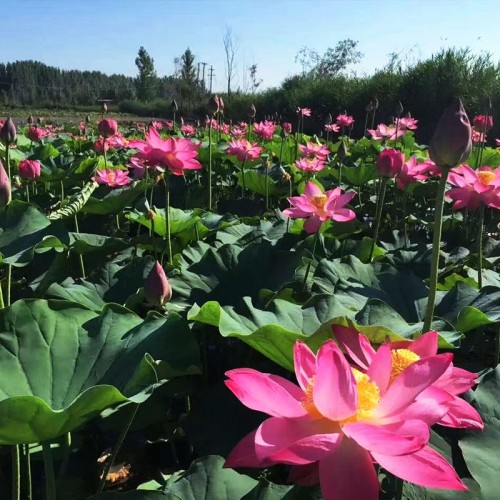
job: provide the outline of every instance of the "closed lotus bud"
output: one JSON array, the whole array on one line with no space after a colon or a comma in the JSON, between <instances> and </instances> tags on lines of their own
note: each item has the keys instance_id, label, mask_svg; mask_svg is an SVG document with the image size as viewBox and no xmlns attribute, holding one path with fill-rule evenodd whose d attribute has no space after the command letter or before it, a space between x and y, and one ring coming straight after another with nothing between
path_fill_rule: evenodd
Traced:
<instances>
[{"instance_id":1,"label":"closed lotus bud","mask_svg":"<svg viewBox=\"0 0 500 500\"><path fill-rule=\"evenodd\" d=\"M102 109L103 113L107 113L108 109L107 103L105 102L103 102L102 105Z\"/></svg>"},{"instance_id":2,"label":"closed lotus bud","mask_svg":"<svg viewBox=\"0 0 500 500\"><path fill-rule=\"evenodd\" d=\"M471 137L472 132L469 120L460 99L456 99L445 111L441 117L438 123L429 145L429 154L430 158L436 165L446 168L452 168L466 161L471 151L472 145Z\"/></svg>"},{"instance_id":3,"label":"closed lotus bud","mask_svg":"<svg viewBox=\"0 0 500 500\"><path fill-rule=\"evenodd\" d=\"M329 113L326 118L325 123L325 125L331 125L333 122L333 118L331 114Z\"/></svg>"},{"instance_id":4,"label":"closed lotus bud","mask_svg":"<svg viewBox=\"0 0 500 500\"><path fill-rule=\"evenodd\" d=\"M374 111L378 109L379 105L378 99L376 98L375 97L372 101L373 109L372 107L373 111Z\"/></svg>"},{"instance_id":5,"label":"closed lotus bud","mask_svg":"<svg viewBox=\"0 0 500 500\"><path fill-rule=\"evenodd\" d=\"M152 305L159 307L170 301L172 294L172 290L163 268L161 264L157 261L147 277L144 288L146 299Z\"/></svg>"},{"instance_id":6,"label":"closed lotus bud","mask_svg":"<svg viewBox=\"0 0 500 500\"><path fill-rule=\"evenodd\" d=\"M32 115L29 115L27 121L28 125L31 126L33 125L34 121L34 119Z\"/></svg>"},{"instance_id":7,"label":"closed lotus bud","mask_svg":"<svg viewBox=\"0 0 500 500\"><path fill-rule=\"evenodd\" d=\"M87 114L85 118L85 122L88 124L92 123L91 122L91 118L89 114Z\"/></svg>"},{"instance_id":8,"label":"closed lotus bud","mask_svg":"<svg viewBox=\"0 0 500 500\"><path fill-rule=\"evenodd\" d=\"M37 124L41 125L43 123L43 119L42 117L38 117L37 120Z\"/></svg>"},{"instance_id":9,"label":"closed lotus bud","mask_svg":"<svg viewBox=\"0 0 500 500\"><path fill-rule=\"evenodd\" d=\"M399 100L396 106L395 112L395 116L398 118L400 118L401 117L404 111L404 109L401 102Z\"/></svg>"},{"instance_id":10,"label":"closed lotus bud","mask_svg":"<svg viewBox=\"0 0 500 500\"><path fill-rule=\"evenodd\" d=\"M31 160L25 159L20 162L18 167L19 171L19 176L24 179L29 180L34 180L41 176L41 165L39 161L35 160Z\"/></svg>"},{"instance_id":11,"label":"closed lotus bud","mask_svg":"<svg viewBox=\"0 0 500 500\"><path fill-rule=\"evenodd\" d=\"M0 207L6 206L10 203L11 199L11 185L7 174L1 162L0 163Z\"/></svg>"},{"instance_id":12,"label":"closed lotus bud","mask_svg":"<svg viewBox=\"0 0 500 500\"><path fill-rule=\"evenodd\" d=\"M11 143L15 142L17 135L16 127L11 117L8 117L0 131L0 137L3 142L7 144L11 144Z\"/></svg>"},{"instance_id":13,"label":"closed lotus bud","mask_svg":"<svg viewBox=\"0 0 500 500\"><path fill-rule=\"evenodd\" d=\"M208 102L207 107L208 113L212 115L216 114L219 110L219 99L217 95L212 95Z\"/></svg>"},{"instance_id":14,"label":"closed lotus bud","mask_svg":"<svg viewBox=\"0 0 500 500\"><path fill-rule=\"evenodd\" d=\"M402 168L405 161L405 156L402 152L392 148L389 148L382 151L377 158L376 164L379 171L382 175L389 177L394 177L399 174Z\"/></svg>"},{"instance_id":15,"label":"closed lotus bud","mask_svg":"<svg viewBox=\"0 0 500 500\"><path fill-rule=\"evenodd\" d=\"M222 97L219 96L218 98L219 102L219 112L223 113L224 109L224 102L222 98Z\"/></svg>"},{"instance_id":16,"label":"closed lotus bud","mask_svg":"<svg viewBox=\"0 0 500 500\"><path fill-rule=\"evenodd\" d=\"M342 141L340 144L337 154L338 158L342 161L346 158L348 154L348 150L346 145L345 142Z\"/></svg>"},{"instance_id":17,"label":"closed lotus bud","mask_svg":"<svg viewBox=\"0 0 500 500\"><path fill-rule=\"evenodd\" d=\"M111 137L117 133L118 129L118 125L116 120L108 119L104 119L99 122L98 127L99 134L105 138L107 138Z\"/></svg>"},{"instance_id":18,"label":"closed lotus bud","mask_svg":"<svg viewBox=\"0 0 500 500\"><path fill-rule=\"evenodd\" d=\"M249 108L249 114L250 118L255 118L256 114L256 108L254 104L251 104Z\"/></svg>"},{"instance_id":19,"label":"closed lotus bud","mask_svg":"<svg viewBox=\"0 0 500 500\"><path fill-rule=\"evenodd\" d=\"M175 99L174 98L171 102L171 109L174 113L178 111L178 105Z\"/></svg>"}]
</instances>

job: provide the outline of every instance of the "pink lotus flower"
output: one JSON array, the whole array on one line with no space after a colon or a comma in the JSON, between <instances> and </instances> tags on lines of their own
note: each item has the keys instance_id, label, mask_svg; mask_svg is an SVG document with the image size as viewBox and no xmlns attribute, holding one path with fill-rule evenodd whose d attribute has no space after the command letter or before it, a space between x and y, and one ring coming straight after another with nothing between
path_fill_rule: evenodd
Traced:
<instances>
[{"instance_id":1,"label":"pink lotus flower","mask_svg":"<svg viewBox=\"0 0 500 500\"><path fill-rule=\"evenodd\" d=\"M272 122L267 120L263 122L254 123L254 132L259 138L270 141L273 137L273 135L276 129L276 125Z\"/></svg>"},{"instance_id":2,"label":"pink lotus flower","mask_svg":"<svg viewBox=\"0 0 500 500\"><path fill-rule=\"evenodd\" d=\"M371 135L373 139L378 140L386 139L389 140L394 140L399 138L403 136L406 132L405 127L401 126L396 128L396 127L392 125L388 126L384 124L379 124L376 130L368 129L368 131Z\"/></svg>"},{"instance_id":3,"label":"pink lotus flower","mask_svg":"<svg viewBox=\"0 0 500 500\"><path fill-rule=\"evenodd\" d=\"M196 132L196 130L194 126L188 124L187 125L183 125L180 129L183 134L187 136L194 136Z\"/></svg>"},{"instance_id":4,"label":"pink lotus flower","mask_svg":"<svg viewBox=\"0 0 500 500\"><path fill-rule=\"evenodd\" d=\"M108 119L104 119L99 122L98 127L99 134L105 138L108 138L112 136L117 133L118 129L118 125L116 120Z\"/></svg>"},{"instance_id":5,"label":"pink lotus flower","mask_svg":"<svg viewBox=\"0 0 500 500\"><path fill-rule=\"evenodd\" d=\"M328 124L324 126L325 131L333 133L336 133L340 131L340 126L332 123L333 124Z\"/></svg>"},{"instance_id":6,"label":"pink lotus flower","mask_svg":"<svg viewBox=\"0 0 500 500\"><path fill-rule=\"evenodd\" d=\"M377 158L376 164L379 171L383 176L394 177L399 174L402 168L405 161L405 155L401 151L391 148L387 148L380 152Z\"/></svg>"},{"instance_id":7,"label":"pink lotus flower","mask_svg":"<svg viewBox=\"0 0 500 500\"><path fill-rule=\"evenodd\" d=\"M50 131L45 128L35 127L30 127L27 133L27 137L32 141L39 141L43 138L47 137L51 135Z\"/></svg>"},{"instance_id":8,"label":"pink lotus flower","mask_svg":"<svg viewBox=\"0 0 500 500\"><path fill-rule=\"evenodd\" d=\"M288 122L283 122L282 127L285 133L289 134L292 133L292 124Z\"/></svg>"},{"instance_id":9,"label":"pink lotus flower","mask_svg":"<svg viewBox=\"0 0 500 500\"><path fill-rule=\"evenodd\" d=\"M468 428L482 430L484 426L481 418L477 411L469 404L458 396L476 385L477 375L471 372L455 367L451 363L449 368L427 389L417 396L418 405L425 399L434 399L439 402L440 414L435 423L448 427L461 428ZM391 369L389 379L389 385L395 381L398 376L414 363L420 360L437 354L438 348L438 335L436 331L431 331L424 334L414 341L387 342L383 345L389 347L391 358ZM361 334L354 329L333 324L333 332L340 345L361 371L369 370L373 359L377 356L377 352L371 345L367 337Z\"/></svg>"},{"instance_id":10,"label":"pink lotus flower","mask_svg":"<svg viewBox=\"0 0 500 500\"><path fill-rule=\"evenodd\" d=\"M342 114L337 116L336 121L337 125L343 128L345 128L349 127L354 124L354 119L351 115Z\"/></svg>"},{"instance_id":11,"label":"pink lotus flower","mask_svg":"<svg viewBox=\"0 0 500 500\"><path fill-rule=\"evenodd\" d=\"M316 144L312 142L308 141L306 145L298 145L301 152L301 156L305 157L308 156L313 156L320 160L325 161L330 153L330 151L326 145L322 144Z\"/></svg>"},{"instance_id":12,"label":"pink lotus flower","mask_svg":"<svg viewBox=\"0 0 500 500\"><path fill-rule=\"evenodd\" d=\"M259 143L251 143L245 139L238 140L234 140L229 143L229 147L226 152L227 154L236 156L241 163L247 159L253 160L258 158L262 152L263 148L257 145Z\"/></svg>"},{"instance_id":13,"label":"pink lotus flower","mask_svg":"<svg viewBox=\"0 0 500 500\"><path fill-rule=\"evenodd\" d=\"M320 159L318 156L314 158L303 158L295 162L294 165L301 170L307 172L316 172L320 171L324 169L326 165L324 159Z\"/></svg>"},{"instance_id":14,"label":"pink lotus flower","mask_svg":"<svg viewBox=\"0 0 500 500\"><path fill-rule=\"evenodd\" d=\"M500 139L495 139L496 145L498 147L500 147Z\"/></svg>"},{"instance_id":15,"label":"pink lotus flower","mask_svg":"<svg viewBox=\"0 0 500 500\"><path fill-rule=\"evenodd\" d=\"M219 127L221 133L229 135L230 133L230 125L225 123L221 123Z\"/></svg>"},{"instance_id":16,"label":"pink lotus flower","mask_svg":"<svg viewBox=\"0 0 500 500\"><path fill-rule=\"evenodd\" d=\"M131 182L128 172L118 169L98 169L95 174L98 174L91 179L100 184L105 184L111 187L119 187L127 185Z\"/></svg>"},{"instance_id":17,"label":"pink lotus flower","mask_svg":"<svg viewBox=\"0 0 500 500\"><path fill-rule=\"evenodd\" d=\"M228 457L225 466L230 467L260 467L280 463L293 465L291 478L302 484L310 484L318 477L324 498L330 500L364 499L375 500L379 497L379 484L374 462L398 477L425 487L463 490L467 489L444 458L428 446L430 422L436 420L429 415L440 405L427 398L417 403L417 398L448 370L451 364L452 354L428 356L412 363L389 383L392 361L389 346L381 347L365 372L351 368L337 345L331 339L322 345L316 355L303 343L297 342L294 347L294 363L298 386L284 378L250 369L237 369L227 372L227 386L246 407L263 412L271 416L254 431L242 439Z\"/></svg>"},{"instance_id":18,"label":"pink lotus flower","mask_svg":"<svg viewBox=\"0 0 500 500\"><path fill-rule=\"evenodd\" d=\"M394 121L394 125L396 126L396 122L398 127L402 127L405 130L416 130L418 121L410 116L406 117L404 117Z\"/></svg>"},{"instance_id":19,"label":"pink lotus flower","mask_svg":"<svg viewBox=\"0 0 500 500\"><path fill-rule=\"evenodd\" d=\"M292 218L303 218L307 219L304 224L304 230L310 234L318 232L323 222L330 219L339 222L347 222L353 220L356 216L352 210L344 208L352 199L355 195L355 192L348 192L342 195L340 187L324 192L313 182L307 182L303 195L289 198L288 201L294 206L283 211L284 216Z\"/></svg>"},{"instance_id":20,"label":"pink lotus flower","mask_svg":"<svg viewBox=\"0 0 500 500\"><path fill-rule=\"evenodd\" d=\"M244 137L246 133L245 130L237 126L234 126L231 131L231 134L233 138L240 138Z\"/></svg>"},{"instance_id":21,"label":"pink lotus flower","mask_svg":"<svg viewBox=\"0 0 500 500\"><path fill-rule=\"evenodd\" d=\"M303 117L305 116L310 117L312 113L312 112L310 108L302 108L298 107L296 111L298 115L299 115Z\"/></svg>"},{"instance_id":22,"label":"pink lotus flower","mask_svg":"<svg viewBox=\"0 0 500 500\"><path fill-rule=\"evenodd\" d=\"M396 177L396 184L399 189L403 190L410 184L414 183L418 181L424 181L428 179L426 173L429 169L429 165L425 163L419 163L415 157L411 157L409 160L404 163L401 168Z\"/></svg>"},{"instance_id":23,"label":"pink lotus flower","mask_svg":"<svg viewBox=\"0 0 500 500\"><path fill-rule=\"evenodd\" d=\"M218 121L215 119L213 118L209 118L207 115L205 122L206 128L210 128L210 125L213 130L218 130Z\"/></svg>"},{"instance_id":24,"label":"pink lotus flower","mask_svg":"<svg viewBox=\"0 0 500 500\"><path fill-rule=\"evenodd\" d=\"M157 131L151 127L146 134L146 140L130 140L127 147L140 150L135 156L144 162L147 166L159 167L167 169L174 175L183 175L184 170L197 170L203 168L195 158L198 154L199 143L197 144L186 138L175 138L171 137L163 141Z\"/></svg>"},{"instance_id":25,"label":"pink lotus flower","mask_svg":"<svg viewBox=\"0 0 500 500\"><path fill-rule=\"evenodd\" d=\"M151 123L151 127L155 128L157 131L162 130L164 126L162 122L160 121L152 121Z\"/></svg>"},{"instance_id":26,"label":"pink lotus flower","mask_svg":"<svg viewBox=\"0 0 500 500\"><path fill-rule=\"evenodd\" d=\"M489 115L478 115L474 117L473 122L473 129L478 132L481 133L485 133L489 131L493 126L493 117Z\"/></svg>"},{"instance_id":27,"label":"pink lotus flower","mask_svg":"<svg viewBox=\"0 0 500 500\"><path fill-rule=\"evenodd\" d=\"M29 180L33 180L39 178L41 174L41 165L39 161L35 160L30 160L27 159L20 161L18 168L19 170L19 174L21 178Z\"/></svg>"},{"instance_id":28,"label":"pink lotus flower","mask_svg":"<svg viewBox=\"0 0 500 500\"><path fill-rule=\"evenodd\" d=\"M446 196L454 201L453 210L459 210L465 208L472 210L476 209L483 205L496 208L500 208L500 171L494 170L490 167L485 166L480 168L475 171L465 164L451 170L448 177L448 182L456 187L447 191Z\"/></svg>"}]
</instances>

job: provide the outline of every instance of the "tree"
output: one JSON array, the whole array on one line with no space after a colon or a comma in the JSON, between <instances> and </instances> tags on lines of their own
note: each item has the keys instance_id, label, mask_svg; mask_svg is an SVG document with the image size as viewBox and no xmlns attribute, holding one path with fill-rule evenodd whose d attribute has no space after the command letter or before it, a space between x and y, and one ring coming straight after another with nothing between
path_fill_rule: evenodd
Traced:
<instances>
[{"instance_id":1,"label":"tree","mask_svg":"<svg viewBox=\"0 0 500 500\"><path fill-rule=\"evenodd\" d=\"M251 89L252 93L254 93L262 82L263 80L257 78L257 64L254 63L254 64L249 67L250 76L251 84Z\"/></svg>"},{"instance_id":2,"label":"tree","mask_svg":"<svg viewBox=\"0 0 500 500\"><path fill-rule=\"evenodd\" d=\"M320 57L318 53L313 49L307 48L309 47L303 46L295 56L295 62L301 63L303 76L307 73L312 71L315 66L319 63Z\"/></svg>"},{"instance_id":3,"label":"tree","mask_svg":"<svg viewBox=\"0 0 500 500\"><path fill-rule=\"evenodd\" d=\"M137 82L137 94L139 99L143 101L151 101L156 96L157 86L157 79L156 72L154 68L154 61L142 45L138 52L138 56L135 60L135 63L138 68L139 72L136 82Z\"/></svg>"},{"instance_id":4,"label":"tree","mask_svg":"<svg viewBox=\"0 0 500 500\"><path fill-rule=\"evenodd\" d=\"M231 28L228 26L226 26L225 31L223 35L223 41L225 53L225 72L227 83L227 92L228 100L230 100L231 94L231 85L232 81L236 75L236 70L234 61L238 48L238 40L234 35Z\"/></svg>"},{"instance_id":5,"label":"tree","mask_svg":"<svg viewBox=\"0 0 500 500\"><path fill-rule=\"evenodd\" d=\"M181 57L182 65L180 71L180 77L184 82L188 86L194 89L197 83L197 76L195 67L194 63L195 57L188 47Z\"/></svg>"}]
</instances>

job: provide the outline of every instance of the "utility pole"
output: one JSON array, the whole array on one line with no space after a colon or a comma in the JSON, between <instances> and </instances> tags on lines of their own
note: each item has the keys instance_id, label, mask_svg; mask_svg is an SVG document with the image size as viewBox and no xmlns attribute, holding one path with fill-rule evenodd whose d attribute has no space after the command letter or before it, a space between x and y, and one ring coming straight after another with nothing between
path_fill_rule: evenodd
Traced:
<instances>
[{"instance_id":1,"label":"utility pole","mask_svg":"<svg viewBox=\"0 0 500 500\"><path fill-rule=\"evenodd\" d=\"M210 82L209 89L210 95L212 92L212 85L213 77L215 76L214 73L213 66L211 65L209 69L209 76Z\"/></svg>"},{"instance_id":2,"label":"utility pole","mask_svg":"<svg viewBox=\"0 0 500 500\"><path fill-rule=\"evenodd\" d=\"M202 72L203 86L204 90L206 88L205 77L205 66L209 63L203 62L201 63L203 67Z\"/></svg>"},{"instance_id":3,"label":"utility pole","mask_svg":"<svg viewBox=\"0 0 500 500\"><path fill-rule=\"evenodd\" d=\"M202 63L198 62L197 65L197 82L199 86L200 83L200 64Z\"/></svg>"}]
</instances>

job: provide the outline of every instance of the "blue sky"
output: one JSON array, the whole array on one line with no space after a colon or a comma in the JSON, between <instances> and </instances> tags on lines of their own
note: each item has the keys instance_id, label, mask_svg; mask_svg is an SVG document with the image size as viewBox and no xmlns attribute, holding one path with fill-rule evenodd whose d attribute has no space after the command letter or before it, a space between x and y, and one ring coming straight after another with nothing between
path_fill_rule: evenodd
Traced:
<instances>
[{"instance_id":1,"label":"blue sky","mask_svg":"<svg viewBox=\"0 0 500 500\"><path fill-rule=\"evenodd\" d=\"M153 58L158 75L172 74L174 68L173 59L181 55L188 45L199 60L214 65L216 90L224 87L224 51L222 39L226 25L230 27L238 41L236 85L244 85L243 75L254 62L265 87L276 86L285 78L301 71L301 66L294 61L297 53L304 45L321 53L341 40L348 38L359 41L358 49L365 54L362 62L353 68L360 74L372 72L388 63L388 53L399 52L403 60L411 63L427 57L445 47L469 47L476 53L491 52L497 62L500 58L500 12L498 0L179 0L11 0L2 11L0 30L2 40L0 62L30 59L67 69L98 70L108 73L136 74L135 57L142 44Z\"/></svg>"}]
</instances>

